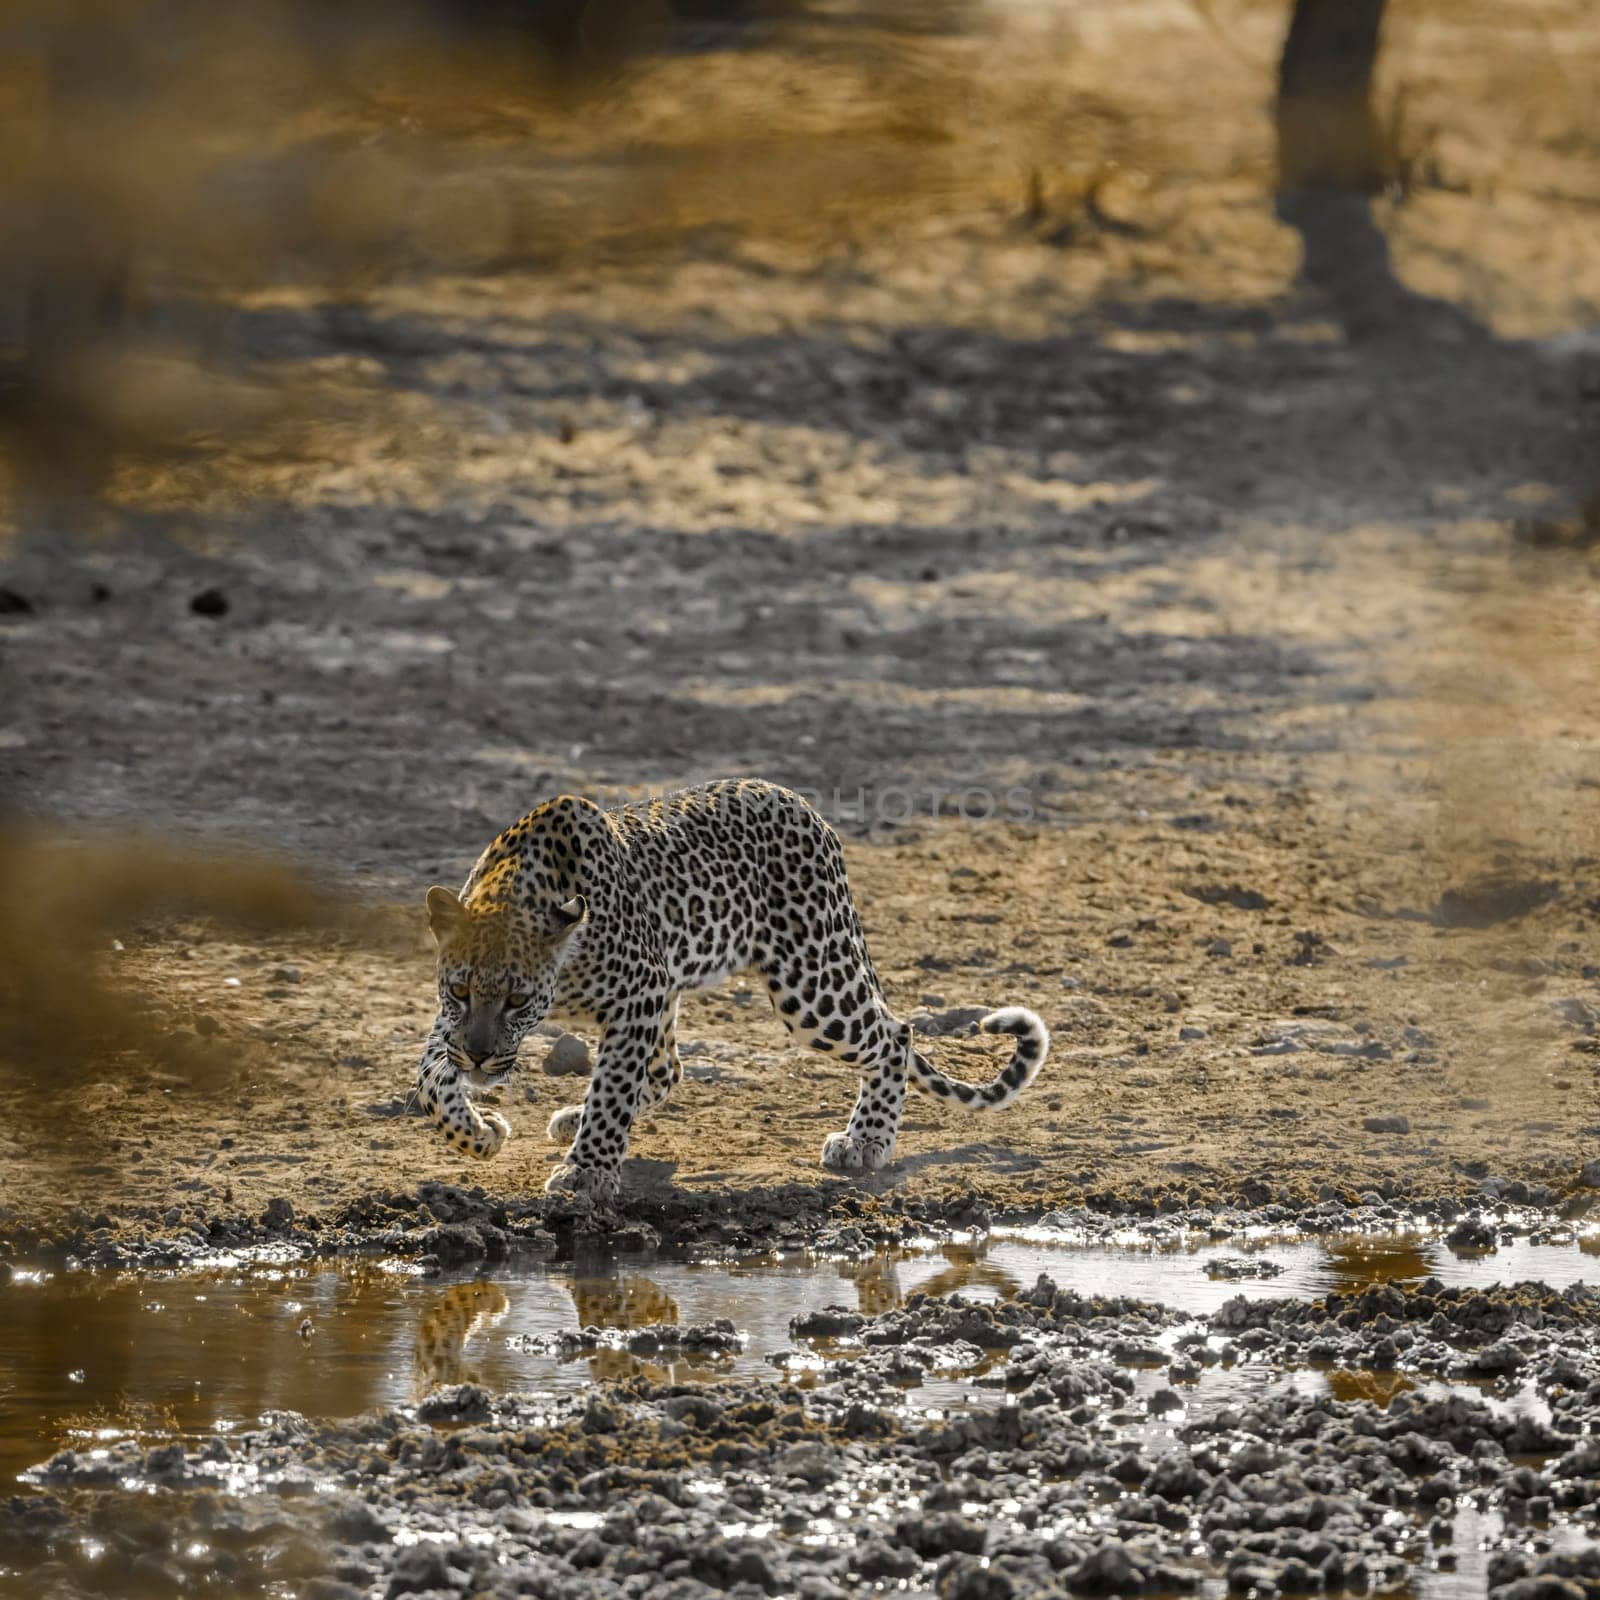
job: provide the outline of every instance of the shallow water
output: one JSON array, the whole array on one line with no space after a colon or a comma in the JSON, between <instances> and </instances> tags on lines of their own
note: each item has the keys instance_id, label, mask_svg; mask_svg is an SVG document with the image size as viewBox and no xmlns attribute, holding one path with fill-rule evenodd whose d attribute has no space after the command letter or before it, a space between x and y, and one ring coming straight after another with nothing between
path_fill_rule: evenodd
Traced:
<instances>
[{"instance_id":1,"label":"shallow water","mask_svg":"<svg viewBox=\"0 0 1600 1600\"><path fill-rule=\"evenodd\" d=\"M268 1409L342 1418L383 1403L406 1404L444 1384L474 1381L496 1390L562 1390L638 1372L680 1381L772 1371L770 1357L809 1349L789 1336L790 1318L831 1304L879 1315L917 1292L996 1300L1029 1286L1042 1271L1063 1288L1153 1300L1200 1319L1234 1296L1307 1298L1380 1281L1424 1279L1479 1286L1534 1278L1556 1287L1600 1280L1600 1235L1565 1230L1539 1244L1522 1236L1487 1254L1464 1254L1427 1235L1341 1234L1321 1238L1169 1241L1157 1247L1135 1232L1093 1243L1027 1230L851 1261L804 1258L757 1262L607 1262L587 1268L533 1263L424 1278L393 1262L250 1264L195 1273L20 1275L0 1296L0 1488L59 1448L131 1435L150 1440L249 1426ZM565 1357L546 1348L553 1336L582 1327L624 1329L653 1324L702 1324L726 1317L748 1337L737 1355L636 1355L614 1348ZM1188 1397L1188 1411L1278 1383L1386 1402L1406 1380L1382 1375L1299 1371L1249 1363L1210 1371ZM934 1407L998 1401L956 1373L907 1391L908 1404ZM1231 1279L1214 1275L1219 1258L1277 1270L1274 1276ZM1150 1423L1152 1441L1172 1433L1187 1414L1175 1413L1168 1423ZM1164 1381L1156 1370L1138 1375L1141 1394Z\"/></svg>"}]
</instances>

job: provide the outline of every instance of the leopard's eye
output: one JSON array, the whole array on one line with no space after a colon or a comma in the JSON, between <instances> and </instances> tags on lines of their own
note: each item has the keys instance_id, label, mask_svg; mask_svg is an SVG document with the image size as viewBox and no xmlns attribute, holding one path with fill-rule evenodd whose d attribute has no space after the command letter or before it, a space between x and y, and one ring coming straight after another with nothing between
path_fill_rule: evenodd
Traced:
<instances>
[{"instance_id":1,"label":"leopard's eye","mask_svg":"<svg viewBox=\"0 0 1600 1600\"><path fill-rule=\"evenodd\" d=\"M470 991L468 985L464 983L454 983L449 986L449 994L458 1001L467 1001Z\"/></svg>"},{"instance_id":2,"label":"leopard's eye","mask_svg":"<svg viewBox=\"0 0 1600 1600\"><path fill-rule=\"evenodd\" d=\"M530 997L525 993L513 993L508 995L506 1003L509 1009L520 1009L528 1003Z\"/></svg>"}]
</instances>

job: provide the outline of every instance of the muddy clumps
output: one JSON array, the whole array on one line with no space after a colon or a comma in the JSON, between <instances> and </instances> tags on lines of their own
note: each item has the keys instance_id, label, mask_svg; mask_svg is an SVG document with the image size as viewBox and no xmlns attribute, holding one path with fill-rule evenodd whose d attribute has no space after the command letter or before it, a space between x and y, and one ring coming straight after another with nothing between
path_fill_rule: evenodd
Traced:
<instances>
[{"instance_id":1,"label":"muddy clumps","mask_svg":"<svg viewBox=\"0 0 1600 1600\"><path fill-rule=\"evenodd\" d=\"M57 1454L35 1474L41 1497L13 1501L0 1518L0 1550L44 1550L60 1594L84 1592L77 1549L108 1503L143 1489L160 1494L175 1520L166 1547L138 1553L197 1592L217 1592L239 1563L188 1573L175 1551L212 1546L221 1528L242 1549L291 1507L298 1538L316 1543L315 1595L536 1594L579 1600L785 1595L831 1600L904 1584L952 1600L1012 1600L1035 1594L1184 1594L1215 1578L1237 1593L1361 1592L1476 1559L1484 1587L1518 1600L1589 1580L1591 1557L1555 1550L1541 1528L1579 1526L1600 1499L1600 1364L1592 1350L1593 1295L1527 1286L1455 1293L1429 1281L1307 1301L1228 1302L1208 1325L1151 1302L1070 1293L1046 1278L995 1304L920 1295L877 1317L835 1309L794 1319L796 1349L825 1359L772 1377L691 1386L636 1377L561 1399L495 1393L468 1383L339 1423L277 1413L249 1431L147 1448L131 1441ZM906 1403L919 1384L979 1366L966 1403L927 1410ZM736 1331L716 1324L671 1331L679 1345L713 1350ZM1374 1399L1338 1375L1387 1369L1397 1378ZM1301 1369L1330 1375L1316 1388L1248 1379L1253 1366L1267 1378ZM1482 1372L1483 1356L1512 1340L1521 1363Z\"/></svg>"}]
</instances>

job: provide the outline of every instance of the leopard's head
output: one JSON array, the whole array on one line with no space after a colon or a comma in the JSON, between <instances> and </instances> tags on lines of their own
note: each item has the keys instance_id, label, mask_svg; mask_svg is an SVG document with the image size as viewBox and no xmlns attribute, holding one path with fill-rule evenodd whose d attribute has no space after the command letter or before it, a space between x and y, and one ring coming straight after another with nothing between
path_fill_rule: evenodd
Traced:
<instances>
[{"instance_id":1,"label":"leopard's head","mask_svg":"<svg viewBox=\"0 0 1600 1600\"><path fill-rule=\"evenodd\" d=\"M454 1065L477 1088L493 1086L513 1068L522 1038L546 1016L554 1001L559 973L573 934L587 916L587 904L582 896L538 909L498 902L482 904L464 902L447 887L430 887L426 899L430 927L437 942L440 1020Z\"/></svg>"}]
</instances>

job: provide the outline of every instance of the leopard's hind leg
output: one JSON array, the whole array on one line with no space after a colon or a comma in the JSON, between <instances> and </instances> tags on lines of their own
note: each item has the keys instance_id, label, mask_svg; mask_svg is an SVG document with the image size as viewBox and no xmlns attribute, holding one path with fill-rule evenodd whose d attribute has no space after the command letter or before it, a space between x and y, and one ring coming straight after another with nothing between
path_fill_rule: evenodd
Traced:
<instances>
[{"instance_id":1,"label":"leopard's hind leg","mask_svg":"<svg viewBox=\"0 0 1600 1600\"><path fill-rule=\"evenodd\" d=\"M820 1156L823 1167L838 1171L873 1171L892 1161L906 1091L910 1030L891 1016L864 960L831 967L804 950L795 956L768 956L757 962L776 1010L796 1040L859 1069L862 1075L860 1091L846 1130L827 1137Z\"/></svg>"},{"instance_id":2,"label":"leopard's hind leg","mask_svg":"<svg viewBox=\"0 0 1600 1600\"><path fill-rule=\"evenodd\" d=\"M859 1092L846 1130L828 1136L821 1151L821 1164L832 1171L875 1171L889 1164L893 1157L906 1094L910 1030L905 1024L894 1024L890 1039L863 1068Z\"/></svg>"}]
</instances>

